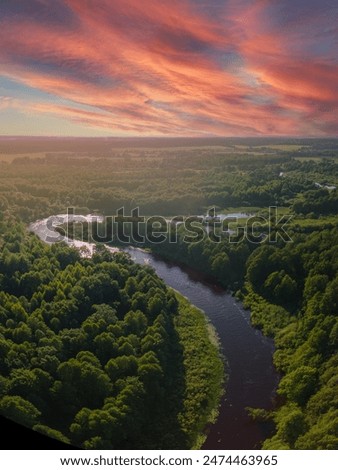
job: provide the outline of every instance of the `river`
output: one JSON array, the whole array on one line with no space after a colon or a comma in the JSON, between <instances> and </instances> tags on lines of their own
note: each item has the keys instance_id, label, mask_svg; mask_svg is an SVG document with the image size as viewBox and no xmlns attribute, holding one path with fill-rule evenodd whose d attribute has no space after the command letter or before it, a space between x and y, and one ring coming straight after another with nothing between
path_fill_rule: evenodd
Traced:
<instances>
[{"instance_id":1,"label":"river","mask_svg":"<svg viewBox=\"0 0 338 470\"><path fill-rule=\"evenodd\" d=\"M263 336L261 332L250 325L250 313L244 310L241 304L222 288L212 283L202 275L195 271L164 260L159 257L135 248L127 248L126 250L135 262L152 266L156 272L165 282L169 286L177 290L195 305L204 311L214 326L219 337L223 354L227 358L229 379L226 385L226 391L221 401L219 413L216 423L211 425L203 449L258 449L262 440L267 437L267 427L252 420L248 415L245 407L271 408L279 378L278 374L273 366L272 359L274 348L272 340ZM49 244L58 240L47 218L30 225L30 229L46 242L47 234ZM66 240L68 244L72 244L71 240ZM88 247L86 243L82 246Z\"/></svg>"}]
</instances>

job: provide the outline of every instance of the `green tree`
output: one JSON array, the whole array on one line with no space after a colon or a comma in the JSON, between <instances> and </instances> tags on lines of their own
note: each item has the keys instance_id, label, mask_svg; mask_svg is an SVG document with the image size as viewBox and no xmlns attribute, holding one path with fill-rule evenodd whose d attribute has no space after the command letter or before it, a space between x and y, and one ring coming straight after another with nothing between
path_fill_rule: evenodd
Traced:
<instances>
[{"instance_id":1,"label":"green tree","mask_svg":"<svg viewBox=\"0 0 338 470\"><path fill-rule=\"evenodd\" d=\"M28 427L32 427L37 424L41 415L40 411L28 401L19 396L6 396L1 399L0 404L0 413L7 418L11 419L16 422L23 425Z\"/></svg>"}]
</instances>

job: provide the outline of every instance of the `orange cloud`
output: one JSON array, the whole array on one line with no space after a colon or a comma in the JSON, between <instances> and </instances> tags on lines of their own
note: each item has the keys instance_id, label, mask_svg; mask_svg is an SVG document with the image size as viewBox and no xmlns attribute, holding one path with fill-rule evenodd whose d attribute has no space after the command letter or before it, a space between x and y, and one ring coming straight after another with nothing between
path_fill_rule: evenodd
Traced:
<instances>
[{"instance_id":1,"label":"orange cloud","mask_svg":"<svg viewBox=\"0 0 338 470\"><path fill-rule=\"evenodd\" d=\"M44 24L35 17L5 17L0 20L0 73L44 94L32 103L27 90L28 102L22 106L34 113L47 113L91 127L144 134L194 135L198 134L237 135L272 134L284 135L303 134L312 135L330 133L338 121L333 112L337 108L338 92L336 81L338 65L327 60L301 55L307 37L295 30L288 33L267 20L271 5L277 2L257 1L219 2L219 17L211 17L187 0L168 2L156 0L117 0L113 2L106 0L68 0L63 3L77 20L70 26ZM312 24L315 19L308 17L307 22Z\"/></svg>"}]
</instances>

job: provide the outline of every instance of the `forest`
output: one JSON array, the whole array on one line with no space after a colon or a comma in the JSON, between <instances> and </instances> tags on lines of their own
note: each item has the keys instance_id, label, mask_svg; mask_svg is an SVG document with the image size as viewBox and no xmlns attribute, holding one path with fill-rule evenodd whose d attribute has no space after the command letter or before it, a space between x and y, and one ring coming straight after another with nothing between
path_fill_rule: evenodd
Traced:
<instances>
[{"instance_id":1,"label":"forest","mask_svg":"<svg viewBox=\"0 0 338 470\"><path fill-rule=\"evenodd\" d=\"M74 207L80 213L89 213L97 211L105 215L114 215L119 208L124 207L128 213L138 206L142 215L155 215L170 216L203 214L211 206L219 210L236 207L253 208L273 205L284 206L294 205L297 214L337 214L337 192L315 187L315 183L326 185L338 185L338 173L335 157L338 152L332 144L331 156L312 158L312 147L308 149L309 158L302 156L308 147L293 145L294 151L290 153L289 146L281 145L271 148L233 145L226 147L217 146L193 147L118 148L90 149L84 152L79 142L81 152L64 144L67 151L41 152L41 146L29 148L29 142L26 146L32 153L8 153L8 143L0 143L0 211L8 211L27 223L52 214L64 213L68 207ZM322 141L316 141L319 155L327 155L328 150L322 149ZM23 152L20 140L11 150ZM316 205L312 204L315 197Z\"/></svg>"},{"instance_id":2,"label":"forest","mask_svg":"<svg viewBox=\"0 0 338 470\"><path fill-rule=\"evenodd\" d=\"M0 227L0 373L0 414L47 436L86 449L186 449L199 447L203 441L203 433L211 417L216 413L224 379L224 369L217 343L211 341L204 314L167 288L150 267L142 267L133 263L126 254L113 255L103 250L91 259L82 259L76 250L60 244L48 246L29 233L24 225L3 220Z\"/></svg>"},{"instance_id":3,"label":"forest","mask_svg":"<svg viewBox=\"0 0 338 470\"><path fill-rule=\"evenodd\" d=\"M276 434L264 442L263 449L338 449L338 316L338 227L330 229L318 229L310 234L306 231L291 231L292 243L264 243L258 246L247 241L236 244L225 241L216 244L209 240L188 244L182 240L185 233L181 232L178 247L169 244L153 246L155 250L168 258L182 262L208 273L220 283L233 289L238 297L251 312L251 322L266 335L274 338L275 344L274 365L282 375L278 389L279 405L275 411L251 410L254 417L262 421L274 421Z\"/></svg>"},{"instance_id":4,"label":"forest","mask_svg":"<svg viewBox=\"0 0 338 470\"><path fill-rule=\"evenodd\" d=\"M135 265L123 254L112 256L102 249L91 259L84 259L74 250L62 245L47 246L28 233L24 224L74 208L79 213L96 212L110 217L122 206L128 211L138 206L143 215L183 216L205 214L211 206L219 213L241 212L265 215L269 206L278 206L282 212L292 214L287 231L292 241L263 239L259 244L247 238L234 240L224 237L217 244L211 235L195 242L187 242L183 225L178 230L178 243L145 244L144 248L150 249L161 256L201 271L236 295L250 311L252 323L275 341L274 363L281 376L276 407L272 411L253 409L247 411L257 420L273 423L274 433L261 445L265 449L338 449L338 318L338 191L338 142L327 140L266 141L262 139L235 140L169 145L163 149L155 143L132 143L125 147L105 142L103 148L65 143L32 142L25 153L20 142L12 150L7 142L1 143L0 176L1 246L0 269L0 342L1 346L0 413L38 431L85 448L194 448L200 445L202 432L218 403L224 373L217 347L210 340L203 315L167 287L150 268ZM100 395L89 392L96 383L100 383ZM67 404L61 413L54 414L62 402ZM146 420L148 409L154 419Z\"/></svg>"}]
</instances>

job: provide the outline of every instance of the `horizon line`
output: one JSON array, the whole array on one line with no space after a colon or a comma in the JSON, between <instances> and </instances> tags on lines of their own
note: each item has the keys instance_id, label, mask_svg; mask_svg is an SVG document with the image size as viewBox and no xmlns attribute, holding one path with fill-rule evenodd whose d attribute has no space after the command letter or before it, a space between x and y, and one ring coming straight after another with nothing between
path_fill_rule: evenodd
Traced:
<instances>
[{"instance_id":1,"label":"horizon line","mask_svg":"<svg viewBox=\"0 0 338 470\"><path fill-rule=\"evenodd\" d=\"M302 139L312 140L317 139L327 140L330 139L338 139L338 135L318 136L311 136L301 135L297 136L291 135L290 136L284 135L277 135L233 136L206 135L202 136L135 136L95 136L65 135L61 136L61 135L15 135L0 134L0 139L84 139L107 140L147 140L152 139L161 140L159 139L168 140L186 140L184 139L198 140L215 139L215 140L246 139L295 139L293 140Z\"/></svg>"}]
</instances>

